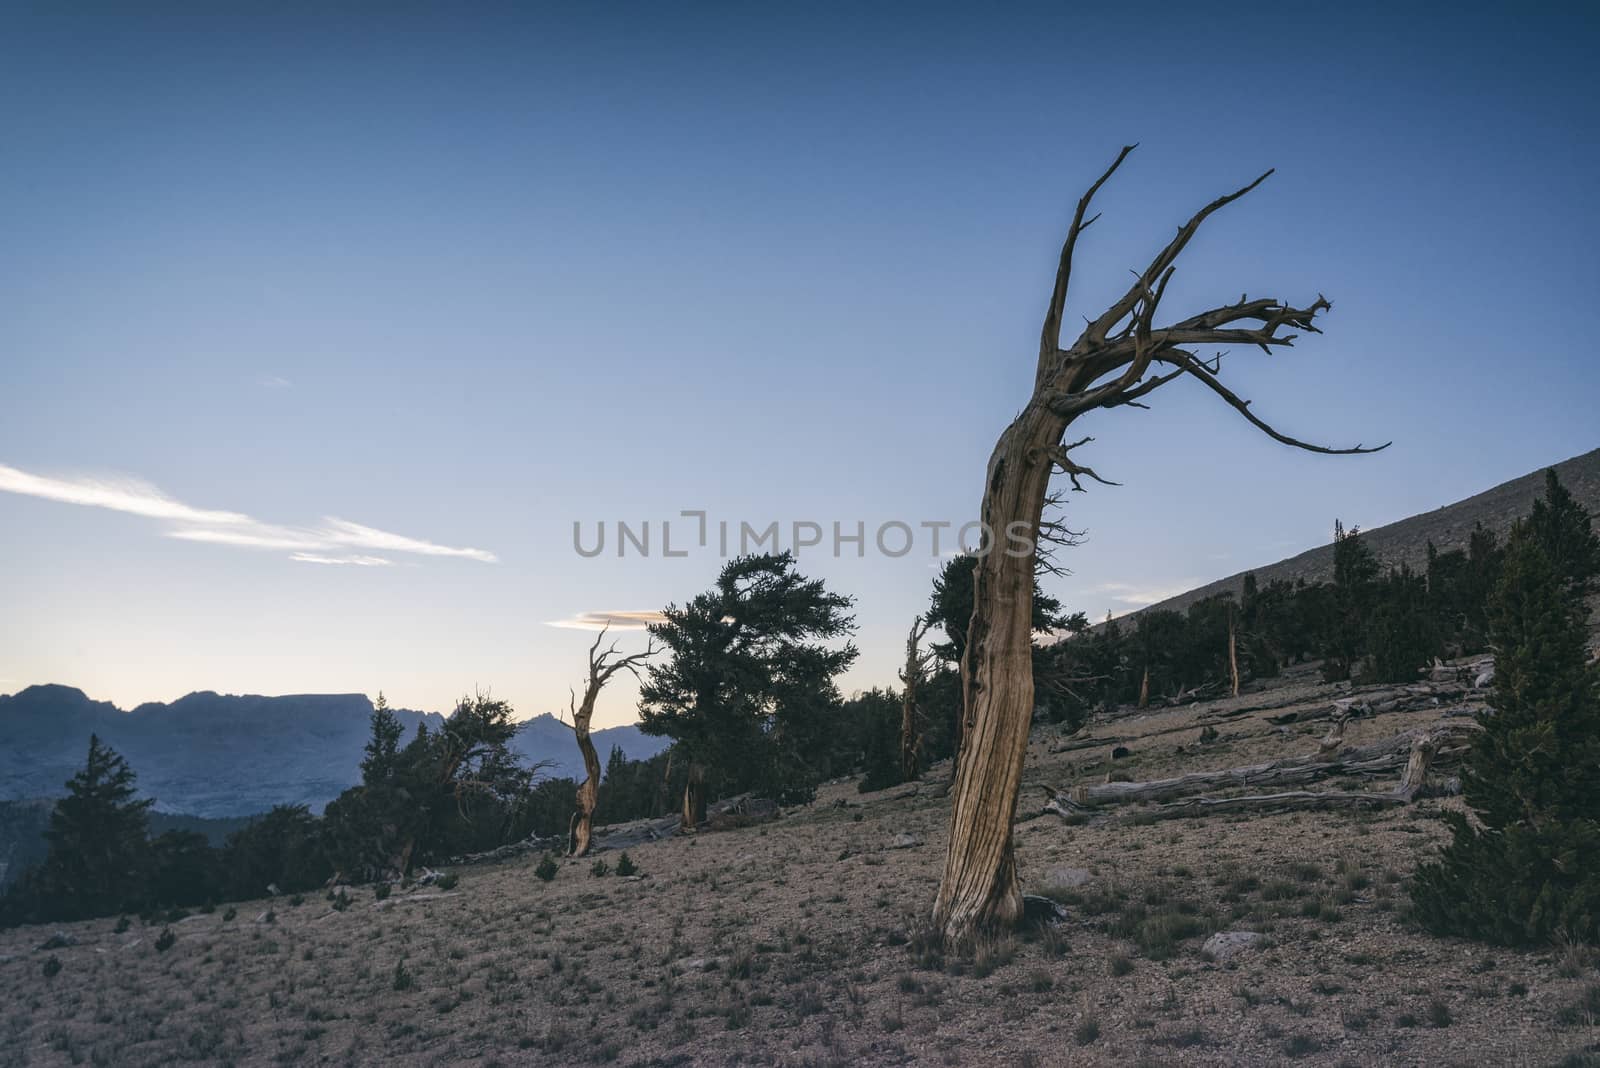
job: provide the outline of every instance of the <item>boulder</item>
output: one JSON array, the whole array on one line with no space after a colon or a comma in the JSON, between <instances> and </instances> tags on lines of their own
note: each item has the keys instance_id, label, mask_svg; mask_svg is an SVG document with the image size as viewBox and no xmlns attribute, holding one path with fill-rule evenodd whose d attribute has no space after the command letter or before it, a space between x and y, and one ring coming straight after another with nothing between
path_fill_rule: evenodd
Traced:
<instances>
[{"instance_id":1,"label":"boulder","mask_svg":"<svg viewBox=\"0 0 1600 1068\"><path fill-rule=\"evenodd\" d=\"M1068 910L1064 906L1050 898L1036 895L1023 894L1024 922L1044 926L1053 926L1066 922L1069 918Z\"/></svg>"},{"instance_id":2,"label":"boulder","mask_svg":"<svg viewBox=\"0 0 1600 1068\"><path fill-rule=\"evenodd\" d=\"M1053 866L1045 873L1043 885L1058 888L1076 888L1084 886L1093 880L1092 872L1084 868L1065 866Z\"/></svg>"},{"instance_id":3,"label":"boulder","mask_svg":"<svg viewBox=\"0 0 1600 1068\"><path fill-rule=\"evenodd\" d=\"M1202 952L1214 960L1220 962L1225 961L1244 951L1256 947L1266 937L1258 931L1241 931L1218 932L1207 939L1202 948Z\"/></svg>"},{"instance_id":4,"label":"boulder","mask_svg":"<svg viewBox=\"0 0 1600 1068\"><path fill-rule=\"evenodd\" d=\"M889 843L889 849L898 849L913 848L923 845L922 839L910 833L902 833L895 836Z\"/></svg>"},{"instance_id":5,"label":"boulder","mask_svg":"<svg viewBox=\"0 0 1600 1068\"><path fill-rule=\"evenodd\" d=\"M776 820L780 815L778 803L770 799L743 795L709 806L707 822L712 830L727 830Z\"/></svg>"},{"instance_id":6,"label":"boulder","mask_svg":"<svg viewBox=\"0 0 1600 1068\"><path fill-rule=\"evenodd\" d=\"M705 972L716 971L723 965L724 957L698 957L677 961L677 967L685 972Z\"/></svg>"},{"instance_id":7,"label":"boulder","mask_svg":"<svg viewBox=\"0 0 1600 1068\"><path fill-rule=\"evenodd\" d=\"M78 941L76 937L64 931L58 929L48 938L38 946L38 950L53 950L77 945Z\"/></svg>"}]
</instances>

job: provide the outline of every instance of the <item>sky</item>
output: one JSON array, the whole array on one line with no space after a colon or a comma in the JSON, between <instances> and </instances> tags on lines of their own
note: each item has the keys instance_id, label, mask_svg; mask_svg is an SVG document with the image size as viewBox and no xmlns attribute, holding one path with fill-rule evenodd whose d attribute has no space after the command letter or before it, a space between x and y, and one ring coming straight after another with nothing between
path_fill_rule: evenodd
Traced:
<instances>
[{"instance_id":1,"label":"sky","mask_svg":"<svg viewBox=\"0 0 1600 1068\"><path fill-rule=\"evenodd\" d=\"M206 689L229 693L384 692L395 706L441 711L474 689L509 699L523 717L559 710L583 675L594 613L648 613L709 587L720 565L715 524L819 523L824 544L800 550L800 569L855 597L860 659L843 688L889 685L937 569L925 524L973 520L994 439L1027 400L1055 259L1076 198L1127 142L1140 145L1096 201L1105 214L1079 245L1067 323L1098 314L1198 206L1275 166L1265 185L1212 218L1184 255L1162 306L1177 317L1249 294L1334 302L1322 334L1271 356L1243 350L1225 360L1224 378L1284 431L1332 444L1395 442L1375 457L1316 457L1270 442L1193 382L1164 386L1150 409L1098 412L1072 428L1096 439L1074 455L1123 486L1070 495L1066 519L1088 535L1046 589L1097 619L1327 541L1335 518L1369 527L1448 503L1600 444L1600 362L1582 341L1594 291L1600 103L1589 76L1600 37L1593 8L1452 8L1447 18L1395 4L1146 7L1133 19L1124 5L616 5L388 7L160 4L0 16L0 693L57 681L126 707ZM602 698L597 726L631 721L635 690L620 683ZM615 555L616 522L654 529L651 555ZM914 529L913 551L888 557L871 542L886 521ZM832 554L831 523L867 530L866 553ZM574 551L575 522L590 545L601 522L613 539L592 558ZM705 511L711 535L702 549L684 511ZM613 632L625 652L644 645L637 629Z\"/></svg>"}]
</instances>

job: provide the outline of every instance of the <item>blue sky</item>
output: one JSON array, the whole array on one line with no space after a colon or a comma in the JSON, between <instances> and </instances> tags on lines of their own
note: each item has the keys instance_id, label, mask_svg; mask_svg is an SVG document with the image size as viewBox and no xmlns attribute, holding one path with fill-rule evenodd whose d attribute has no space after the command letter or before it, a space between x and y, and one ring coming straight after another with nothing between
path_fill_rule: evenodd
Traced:
<instances>
[{"instance_id":1,"label":"blue sky","mask_svg":"<svg viewBox=\"0 0 1600 1068\"><path fill-rule=\"evenodd\" d=\"M477 686L509 698L528 716L564 705L591 634L549 625L592 610L653 610L710 584L715 556L580 559L571 524L669 518L688 508L737 522L970 520L993 440L1026 398L1054 259L1074 200L1126 141L1142 145L1099 198L1106 215L1080 246L1068 322L1100 310L1198 205L1275 165L1272 180L1213 219L1185 255L1163 306L1178 315L1250 294L1334 301L1323 335L1272 357L1238 352L1226 376L1286 431L1336 444L1396 440L1375 458L1310 457L1268 442L1198 387L1166 386L1149 412L1116 409L1078 425L1098 439L1078 456L1125 485L1072 496L1069 520L1089 533L1053 592L1096 617L1324 541L1335 517L1370 526L1438 506L1597 445L1600 364L1580 341L1596 284L1596 18L1580 7L1407 13L1405 6L1228 6L1130 17L1124 7L667 7L663 5L332 14L304 9L0 15L0 412L0 679L0 692L56 680L125 705L189 692L386 691L395 704L435 710ZM934 565L922 546L903 559L802 554L802 568L857 596L862 656L846 686L890 683L909 618L924 606ZM599 719L630 719L631 690L618 687Z\"/></svg>"}]
</instances>

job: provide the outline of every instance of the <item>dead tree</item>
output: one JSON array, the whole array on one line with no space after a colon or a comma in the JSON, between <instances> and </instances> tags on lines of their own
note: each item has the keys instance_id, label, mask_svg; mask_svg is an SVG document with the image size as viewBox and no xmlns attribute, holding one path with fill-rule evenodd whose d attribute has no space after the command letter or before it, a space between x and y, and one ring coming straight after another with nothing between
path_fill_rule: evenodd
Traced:
<instances>
[{"instance_id":1,"label":"dead tree","mask_svg":"<svg viewBox=\"0 0 1600 1068\"><path fill-rule=\"evenodd\" d=\"M638 667L655 652L653 644L648 644L644 652L618 657L615 642L602 652L600 646L607 633L607 627L602 629L589 651L587 680L581 702L575 692L570 691L571 724L585 767L586 777L575 794L577 807L569 824L569 856L585 856L591 847L594 815L597 805L602 766L590 736L590 727L596 701L602 689L618 671L626 671L637 678Z\"/></svg>"},{"instance_id":2,"label":"dead tree","mask_svg":"<svg viewBox=\"0 0 1600 1068\"><path fill-rule=\"evenodd\" d=\"M1230 678L1230 696L1238 697L1240 690L1240 676L1237 657L1236 622L1236 617L1233 607L1230 603L1227 610L1228 633L1228 651Z\"/></svg>"},{"instance_id":3,"label":"dead tree","mask_svg":"<svg viewBox=\"0 0 1600 1068\"><path fill-rule=\"evenodd\" d=\"M901 768L903 780L912 781L920 777L921 770L921 716L918 700L919 687L924 680L933 654L920 651L920 641L926 634L930 625L921 615L914 619L907 640L905 665L900 674L902 685L902 715L900 737Z\"/></svg>"},{"instance_id":4,"label":"dead tree","mask_svg":"<svg viewBox=\"0 0 1600 1068\"><path fill-rule=\"evenodd\" d=\"M1061 347L1062 320L1077 241L1096 218L1088 215L1091 199L1133 149L1129 145L1082 197L1067 232L1044 320L1032 395L998 440L987 466L980 516L992 543L974 571L974 604L962 663L963 739L953 787L949 843L934 910L935 920L950 940L961 939L981 926L1017 923L1023 912L1011 837L1034 700L1031 654L1033 551L1010 551L1009 536L1037 540L1052 475L1059 468L1079 491L1085 478L1113 485L1073 455L1090 437L1066 442L1066 431L1083 415L1109 407L1142 407L1152 391L1181 377L1199 382L1262 432L1283 444L1320 453L1368 452L1361 447L1333 449L1304 442L1274 429L1222 381L1220 355L1207 359L1197 352L1202 347L1250 344L1267 351L1292 344L1292 330L1318 332L1314 317L1331 306L1322 296L1302 308L1271 298L1247 298L1157 327L1155 317L1180 254L1208 216L1252 190L1270 174L1208 204L1185 223L1118 300L1086 326L1070 347Z\"/></svg>"}]
</instances>

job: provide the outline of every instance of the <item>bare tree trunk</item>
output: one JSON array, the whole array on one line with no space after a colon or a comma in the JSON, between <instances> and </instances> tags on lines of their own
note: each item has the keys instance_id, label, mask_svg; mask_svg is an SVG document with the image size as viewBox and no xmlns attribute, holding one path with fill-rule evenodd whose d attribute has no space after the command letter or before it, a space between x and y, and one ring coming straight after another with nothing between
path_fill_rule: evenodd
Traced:
<instances>
[{"instance_id":1,"label":"bare tree trunk","mask_svg":"<svg viewBox=\"0 0 1600 1068\"><path fill-rule=\"evenodd\" d=\"M601 764L590 736L590 729L596 701L602 689L615 673L623 669L637 676L638 665L655 653L653 645L647 645L645 652L617 658L615 643L602 653L599 648L607 629L603 628L589 651L589 668L585 691L581 703L573 692L570 703L571 725L585 766L586 776L576 792L576 811L569 825L569 855L580 857L588 853L592 845L594 815L596 811L601 774Z\"/></svg>"},{"instance_id":2,"label":"bare tree trunk","mask_svg":"<svg viewBox=\"0 0 1600 1068\"><path fill-rule=\"evenodd\" d=\"M656 808L657 815L664 816L671 810L671 780L674 760L676 755L675 748L668 748L668 759L665 765L663 776L659 787Z\"/></svg>"},{"instance_id":3,"label":"bare tree trunk","mask_svg":"<svg viewBox=\"0 0 1600 1068\"><path fill-rule=\"evenodd\" d=\"M1236 625L1234 613L1230 605L1228 613L1228 650L1231 686L1231 696L1238 697L1240 689L1240 676L1238 667L1236 641Z\"/></svg>"},{"instance_id":4,"label":"bare tree trunk","mask_svg":"<svg viewBox=\"0 0 1600 1068\"><path fill-rule=\"evenodd\" d=\"M1141 681L1137 705L1140 710L1148 707L1149 693L1149 670L1148 664L1144 669Z\"/></svg>"},{"instance_id":5,"label":"bare tree trunk","mask_svg":"<svg viewBox=\"0 0 1600 1068\"><path fill-rule=\"evenodd\" d=\"M704 766L698 762L690 759L682 802L680 828L681 833L693 833L706 818L706 807L704 795Z\"/></svg>"},{"instance_id":6,"label":"bare tree trunk","mask_svg":"<svg viewBox=\"0 0 1600 1068\"><path fill-rule=\"evenodd\" d=\"M569 855L579 857L586 855L590 850L592 842L593 816L596 810L601 772L600 762L589 735L588 724L586 721L582 730L576 734L586 771L586 778L578 787L576 797L577 819L569 841Z\"/></svg>"},{"instance_id":7,"label":"bare tree trunk","mask_svg":"<svg viewBox=\"0 0 1600 1068\"><path fill-rule=\"evenodd\" d=\"M1077 417L1102 408L1135 405L1161 385L1187 375L1214 392L1252 424L1280 442L1313 451L1371 451L1325 449L1284 435L1256 416L1247 402L1220 383L1220 362L1198 358L1188 347L1246 343L1266 348L1288 345L1294 337L1278 335L1282 327L1315 332L1314 317L1329 306L1321 298L1305 309L1270 300L1241 300L1158 329L1152 323L1177 257L1208 215L1249 192L1267 176L1209 204L1187 222L1121 298L1088 325L1070 348L1061 348L1061 326L1076 240L1095 219L1085 217L1093 195L1133 149L1129 145L1079 202L1065 241L1043 327L1033 394L998 440L987 467L980 512L987 546L974 570L974 605L962 662L963 707L946 857L933 916L948 941L962 940L980 927L1016 923L1023 911L1011 836L1033 708L1031 624L1035 555L1053 468L1060 467L1081 490L1080 476L1106 481L1070 456L1087 438L1066 445L1062 435Z\"/></svg>"},{"instance_id":8,"label":"bare tree trunk","mask_svg":"<svg viewBox=\"0 0 1600 1068\"><path fill-rule=\"evenodd\" d=\"M901 772L904 782L919 779L921 772L921 750L920 711L918 705L918 691L926 672L928 657L919 650L919 642L930 626L920 616L914 620L908 637L906 663L900 675L903 684L902 697L902 717L900 735Z\"/></svg>"},{"instance_id":9,"label":"bare tree trunk","mask_svg":"<svg viewBox=\"0 0 1600 1068\"><path fill-rule=\"evenodd\" d=\"M962 661L963 737L953 786L949 845L934 912L949 938L958 939L983 926L1015 924L1022 916L1023 901L1016 875L1011 833L1033 710L1032 639L1033 549L1052 470L1045 453L1059 442L1066 423L1036 400L1029 404L1001 437L990 460L981 516L993 539L1004 538L1010 524L1021 521L1029 546L1027 553L1013 554L997 542L974 569L974 608Z\"/></svg>"}]
</instances>

